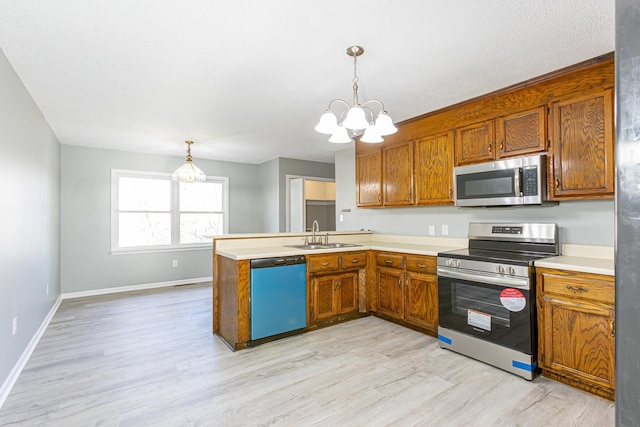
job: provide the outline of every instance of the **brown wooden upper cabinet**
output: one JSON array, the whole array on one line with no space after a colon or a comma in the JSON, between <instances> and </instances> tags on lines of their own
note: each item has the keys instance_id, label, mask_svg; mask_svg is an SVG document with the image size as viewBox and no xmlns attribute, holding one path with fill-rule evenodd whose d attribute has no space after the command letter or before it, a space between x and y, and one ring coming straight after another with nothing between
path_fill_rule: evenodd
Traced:
<instances>
[{"instance_id":1,"label":"brown wooden upper cabinet","mask_svg":"<svg viewBox=\"0 0 640 427\"><path fill-rule=\"evenodd\" d=\"M413 140L406 140L401 142L389 145L385 145L382 150L383 162L383 174L382 178L383 186L383 206L398 206L411 205L413 202Z\"/></svg>"},{"instance_id":2,"label":"brown wooden upper cabinet","mask_svg":"<svg viewBox=\"0 0 640 427\"><path fill-rule=\"evenodd\" d=\"M530 154L547 150L546 126L546 106L540 106L533 109L499 117L457 128L455 139L455 165L473 164L512 156Z\"/></svg>"},{"instance_id":3,"label":"brown wooden upper cabinet","mask_svg":"<svg viewBox=\"0 0 640 427\"><path fill-rule=\"evenodd\" d=\"M614 166L613 89L604 90L553 103L551 109L551 141L552 161L548 191L550 199L556 200L592 198L609 198L614 196Z\"/></svg>"},{"instance_id":4,"label":"brown wooden upper cabinet","mask_svg":"<svg viewBox=\"0 0 640 427\"><path fill-rule=\"evenodd\" d=\"M445 132L434 135L426 136L414 140L414 205L442 205L453 204L453 132Z\"/></svg>"},{"instance_id":5,"label":"brown wooden upper cabinet","mask_svg":"<svg viewBox=\"0 0 640 427\"><path fill-rule=\"evenodd\" d=\"M357 200L357 205L363 207L371 207L382 206L382 148L375 148L356 153L356 178Z\"/></svg>"}]
</instances>

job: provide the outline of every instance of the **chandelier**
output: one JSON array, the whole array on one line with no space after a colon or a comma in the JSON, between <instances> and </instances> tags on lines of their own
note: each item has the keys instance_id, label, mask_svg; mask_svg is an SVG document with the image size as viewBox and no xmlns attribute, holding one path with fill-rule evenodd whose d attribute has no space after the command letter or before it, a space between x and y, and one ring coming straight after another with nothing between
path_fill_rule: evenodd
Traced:
<instances>
[{"instance_id":1,"label":"chandelier","mask_svg":"<svg viewBox=\"0 0 640 427\"><path fill-rule=\"evenodd\" d=\"M172 180L177 180L184 183L205 182L206 180L206 176L201 169L192 163L192 158L190 148L193 143L192 141L185 141L188 147L187 152L186 162L175 171L172 176Z\"/></svg>"},{"instance_id":2,"label":"chandelier","mask_svg":"<svg viewBox=\"0 0 640 427\"><path fill-rule=\"evenodd\" d=\"M367 143L376 143L384 141L382 136L390 135L398 131L387 113L382 102L376 99L369 100L360 105L358 95L357 57L364 53L364 49L359 46L349 46L346 51L347 55L353 57L354 63L353 86L353 103L351 104L341 99L333 99L315 127L316 132L331 135L328 142L337 143L348 143L353 141L352 137L359 135L364 131L360 140ZM336 103L343 107L337 118L332 109ZM374 111L378 112L376 118Z\"/></svg>"}]
</instances>

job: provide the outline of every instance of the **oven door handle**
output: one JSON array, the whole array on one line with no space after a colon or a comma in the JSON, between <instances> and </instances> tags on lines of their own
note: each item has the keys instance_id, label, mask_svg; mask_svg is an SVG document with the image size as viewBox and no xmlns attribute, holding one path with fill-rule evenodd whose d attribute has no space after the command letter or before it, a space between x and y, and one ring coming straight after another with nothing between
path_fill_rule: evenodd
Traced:
<instances>
[{"instance_id":1,"label":"oven door handle","mask_svg":"<svg viewBox=\"0 0 640 427\"><path fill-rule=\"evenodd\" d=\"M529 278L500 277L493 275L488 275L481 272L466 273L464 272L454 271L444 268L438 267L437 274L440 277L450 278L464 280L471 282L484 283L505 287L511 287L526 290L530 289Z\"/></svg>"}]
</instances>

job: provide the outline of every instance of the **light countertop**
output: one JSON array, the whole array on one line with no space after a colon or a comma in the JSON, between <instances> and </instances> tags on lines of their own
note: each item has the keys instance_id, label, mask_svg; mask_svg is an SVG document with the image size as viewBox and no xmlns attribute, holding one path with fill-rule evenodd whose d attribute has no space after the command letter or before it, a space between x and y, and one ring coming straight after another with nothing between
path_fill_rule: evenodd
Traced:
<instances>
[{"instance_id":1,"label":"light countertop","mask_svg":"<svg viewBox=\"0 0 640 427\"><path fill-rule=\"evenodd\" d=\"M293 234L287 233L267 235L237 235L233 237L216 239L216 254L236 260L314 254L367 250L372 250L399 252L432 256L437 256L438 252L463 248L467 247L467 239L420 236L375 235L369 232L329 232L330 242L351 243L359 246L311 250L286 247L290 245L302 244L308 233L302 234ZM327 233L319 233L323 236Z\"/></svg>"},{"instance_id":2,"label":"light countertop","mask_svg":"<svg viewBox=\"0 0 640 427\"><path fill-rule=\"evenodd\" d=\"M615 272L614 254L613 247L564 244L562 250L562 256L548 258L535 262L535 267L551 268L581 272L614 276Z\"/></svg>"},{"instance_id":3,"label":"light countertop","mask_svg":"<svg viewBox=\"0 0 640 427\"><path fill-rule=\"evenodd\" d=\"M375 234L369 231L329 232L330 242L351 243L359 246L311 250L288 247L287 245L301 245L308 233L239 234L222 236L214 238L216 254L236 260L330 253L367 250L387 251L432 256L436 256L440 252L468 247L467 239L440 237L389 235ZM536 267L543 267L613 276L615 272L613 254L613 247L563 244L562 255L534 262ZM322 232L318 235L325 236L327 232Z\"/></svg>"}]
</instances>

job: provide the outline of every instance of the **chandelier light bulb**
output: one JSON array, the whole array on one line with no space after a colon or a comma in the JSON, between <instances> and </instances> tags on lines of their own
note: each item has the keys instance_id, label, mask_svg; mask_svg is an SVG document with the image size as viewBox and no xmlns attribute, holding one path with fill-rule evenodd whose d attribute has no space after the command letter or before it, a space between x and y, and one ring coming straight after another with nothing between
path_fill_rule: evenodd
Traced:
<instances>
[{"instance_id":1,"label":"chandelier light bulb","mask_svg":"<svg viewBox=\"0 0 640 427\"><path fill-rule=\"evenodd\" d=\"M321 117L318 123L315 128L317 132L330 135L334 133L338 126L337 119L335 115L328 109Z\"/></svg>"},{"instance_id":2,"label":"chandelier light bulb","mask_svg":"<svg viewBox=\"0 0 640 427\"><path fill-rule=\"evenodd\" d=\"M393 124L392 120L385 111L381 111L376 120L375 125L379 134L383 136L389 135L397 132L397 128Z\"/></svg>"},{"instance_id":3,"label":"chandelier light bulb","mask_svg":"<svg viewBox=\"0 0 640 427\"><path fill-rule=\"evenodd\" d=\"M339 126L332 135L329 140L329 142L334 143L349 143L353 141L353 140L349 135L346 128L343 126Z\"/></svg>"},{"instance_id":4,"label":"chandelier light bulb","mask_svg":"<svg viewBox=\"0 0 640 427\"><path fill-rule=\"evenodd\" d=\"M371 124L365 130L363 136L359 139L363 142L368 143L376 143L383 142L383 138L382 137L379 133L375 125Z\"/></svg>"},{"instance_id":5,"label":"chandelier light bulb","mask_svg":"<svg viewBox=\"0 0 640 427\"><path fill-rule=\"evenodd\" d=\"M359 106L355 106L350 108L345 119L342 124L345 128L354 130L358 130L365 129L368 125L365 115L365 111Z\"/></svg>"}]
</instances>

